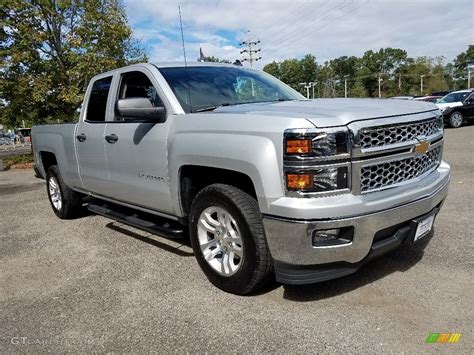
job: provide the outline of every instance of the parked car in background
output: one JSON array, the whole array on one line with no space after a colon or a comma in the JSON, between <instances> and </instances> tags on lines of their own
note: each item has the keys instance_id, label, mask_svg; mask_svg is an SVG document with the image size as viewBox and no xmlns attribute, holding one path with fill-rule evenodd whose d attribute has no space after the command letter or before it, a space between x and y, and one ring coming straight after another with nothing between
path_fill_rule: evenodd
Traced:
<instances>
[{"instance_id":1,"label":"parked car in background","mask_svg":"<svg viewBox=\"0 0 474 355\"><path fill-rule=\"evenodd\" d=\"M414 96L411 96L407 95L405 96L397 96L389 97L389 99L406 100L413 100L414 98Z\"/></svg>"},{"instance_id":2,"label":"parked car in background","mask_svg":"<svg viewBox=\"0 0 474 355\"><path fill-rule=\"evenodd\" d=\"M0 145L8 145L12 144L12 140L7 136L9 135L4 134L0 134Z\"/></svg>"},{"instance_id":3,"label":"parked car in background","mask_svg":"<svg viewBox=\"0 0 474 355\"><path fill-rule=\"evenodd\" d=\"M414 98L414 100L421 101L423 101L435 103L441 98L442 98L442 96L438 96L430 95L431 96L426 96L418 97Z\"/></svg>"},{"instance_id":4,"label":"parked car in background","mask_svg":"<svg viewBox=\"0 0 474 355\"><path fill-rule=\"evenodd\" d=\"M445 106L442 110L444 123L448 125L453 128L457 128L461 126L464 122L473 121L474 119L474 90L467 90L462 92L462 97L466 96L460 104L456 103L455 105L451 106Z\"/></svg>"},{"instance_id":5,"label":"parked car in background","mask_svg":"<svg viewBox=\"0 0 474 355\"><path fill-rule=\"evenodd\" d=\"M465 90L461 90L449 93L438 100L436 103L439 109L442 111L450 107L462 106L463 101L471 94L473 90L471 89L467 89Z\"/></svg>"},{"instance_id":6,"label":"parked car in background","mask_svg":"<svg viewBox=\"0 0 474 355\"><path fill-rule=\"evenodd\" d=\"M445 90L447 91L443 91L433 92L432 91L431 96L438 96L442 97L447 95L452 92L454 91L450 90Z\"/></svg>"}]
</instances>

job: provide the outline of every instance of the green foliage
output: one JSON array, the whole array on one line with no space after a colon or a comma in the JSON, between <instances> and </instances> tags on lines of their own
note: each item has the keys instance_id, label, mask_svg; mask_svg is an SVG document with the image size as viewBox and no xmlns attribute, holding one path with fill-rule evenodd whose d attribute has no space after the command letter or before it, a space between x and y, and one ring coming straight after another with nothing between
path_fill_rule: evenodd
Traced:
<instances>
[{"instance_id":1,"label":"green foliage","mask_svg":"<svg viewBox=\"0 0 474 355\"><path fill-rule=\"evenodd\" d=\"M315 97L344 97L344 85L347 80L348 97L378 97L379 77L381 81L381 97L387 97L401 95L425 95L435 91L454 90L467 87L467 62L474 66L474 45L470 45L467 51L458 55L453 63L445 63L445 58L441 57L432 58L426 57L410 58L405 50L394 48L383 48L378 51L367 50L361 57L351 57L344 56L327 61L322 65L318 65L314 56L309 54L300 59L287 59L280 62L273 62L266 65L263 70L273 75L306 95L305 89L298 83L307 82L316 82ZM421 76L423 76L423 92L421 92Z\"/></svg>"},{"instance_id":2,"label":"green foliage","mask_svg":"<svg viewBox=\"0 0 474 355\"><path fill-rule=\"evenodd\" d=\"M0 11L3 26L0 35L1 80L0 87L1 108L0 115L3 124L9 127L19 126L23 120L29 125L53 122L64 122L74 120L83 98L84 92L90 79L96 74L132 63L146 61L146 56L138 42L134 40L123 9L118 0L45 0L41 1L5 0Z\"/></svg>"},{"instance_id":3,"label":"green foliage","mask_svg":"<svg viewBox=\"0 0 474 355\"><path fill-rule=\"evenodd\" d=\"M474 45L469 45L467 50L459 54L454 60L453 73L452 73L457 85L460 87L467 87L467 79L466 75L468 65L472 68L474 67ZM473 82L471 77L471 83ZM472 69L471 72L474 72Z\"/></svg>"},{"instance_id":4,"label":"green foliage","mask_svg":"<svg viewBox=\"0 0 474 355\"><path fill-rule=\"evenodd\" d=\"M22 154L24 155L19 155L5 158L4 157L3 162L5 170L9 169L13 166L19 164L27 164L32 163L34 159L32 154Z\"/></svg>"},{"instance_id":5,"label":"green foliage","mask_svg":"<svg viewBox=\"0 0 474 355\"><path fill-rule=\"evenodd\" d=\"M225 59L221 59L217 57L211 56L207 57L205 57L204 60L205 62L209 62L224 63L231 64L231 61Z\"/></svg>"}]
</instances>

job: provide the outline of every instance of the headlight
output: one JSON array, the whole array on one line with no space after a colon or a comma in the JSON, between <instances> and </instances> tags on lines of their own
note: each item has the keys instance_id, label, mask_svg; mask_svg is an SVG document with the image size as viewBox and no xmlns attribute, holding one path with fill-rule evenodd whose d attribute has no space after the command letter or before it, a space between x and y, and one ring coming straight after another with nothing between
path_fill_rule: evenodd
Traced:
<instances>
[{"instance_id":1,"label":"headlight","mask_svg":"<svg viewBox=\"0 0 474 355\"><path fill-rule=\"evenodd\" d=\"M347 130L343 129L332 129L321 130L301 131L297 130L293 131L290 130L285 132L284 155L291 160L325 160L349 158L349 143Z\"/></svg>"},{"instance_id":2,"label":"headlight","mask_svg":"<svg viewBox=\"0 0 474 355\"><path fill-rule=\"evenodd\" d=\"M350 153L349 134L346 128L330 128L329 129L301 130L286 130L284 140L284 154L286 186L288 191L300 193L325 193L348 192L350 187Z\"/></svg>"}]
</instances>

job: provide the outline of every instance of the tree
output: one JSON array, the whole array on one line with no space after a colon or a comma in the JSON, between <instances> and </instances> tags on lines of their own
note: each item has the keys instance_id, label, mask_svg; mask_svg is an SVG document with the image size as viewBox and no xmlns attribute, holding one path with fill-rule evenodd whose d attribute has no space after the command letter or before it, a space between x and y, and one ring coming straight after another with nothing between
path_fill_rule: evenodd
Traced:
<instances>
[{"instance_id":1,"label":"tree","mask_svg":"<svg viewBox=\"0 0 474 355\"><path fill-rule=\"evenodd\" d=\"M219 58L214 56L210 56L208 57L204 57L204 61L207 62L225 63L231 64L231 62L230 60L222 59Z\"/></svg>"},{"instance_id":2,"label":"tree","mask_svg":"<svg viewBox=\"0 0 474 355\"><path fill-rule=\"evenodd\" d=\"M337 92L338 96L344 96L344 83L347 79L348 88L349 93L355 88L356 84L356 79L358 62L358 58L354 56L349 57L343 56L332 60L327 64L333 68L333 72L336 79L338 83L337 88Z\"/></svg>"},{"instance_id":3,"label":"tree","mask_svg":"<svg viewBox=\"0 0 474 355\"><path fill-rule=\"evenodd\" d=\"M309 83L310 82L314 82L317 76L318 67L315 56L314 56L310 54L306 54L299 62L300 70L300 81L303 82Z\"/></svg>"},{"instance_id":4,"label":"tree","mask_svg":"<svg viewBox=\"0 0 474 355\"><path fill-rule=\"evenodd\" d=\"M89 81L96 74L132 63L146 61L146 54L137 41L133 39L131 30L127 22L124 10L117 0L45 0L41 1L5 0L0 13L3 25L0 35L1 80L0 87L0 97L5 104L0 113L2 122L7 126L12 127L18 126L23 120L29 125L50 122L73 120Z\"/></svg>"},{"instance_id":5,"label":"tree","mask_svg":"<svg viewBox=\"0 0 474 355\"><path fill-rule=\"evenodd\" d=\"M300 80L301 74L301 68L297 59L289 59L283 61L280 65L280 70L281 80L295 89L301 91L301 86L298 84L302 81Z\"/></svg>"},{"instance_id":6,"label":"tree","mask_svg":"<svg viewBox=\"0 0 474 355\"><path fill-rule=\"evenodd\" d=\"M274 61L268 64L267 64L263 67L263 71L264 71L277 78L279 78L281 77L280 70L280 64Z\"/></svg>"},{"instance_id":7,"label":"tree","mask_svg":"<svg viewBox=\"0 0 474 355\"><path fill-rule=\"evenodd\" d=\"M467 50L459 54L454 60L454 78L457 79L456 82L457 86L463 88L467 88L467 70L468 66L473 67L474 65L474 45L469 45ZM471 77L471 86L473 81ZM471 74L474 70L471 70Z\"/></svg>"}]
</instances>

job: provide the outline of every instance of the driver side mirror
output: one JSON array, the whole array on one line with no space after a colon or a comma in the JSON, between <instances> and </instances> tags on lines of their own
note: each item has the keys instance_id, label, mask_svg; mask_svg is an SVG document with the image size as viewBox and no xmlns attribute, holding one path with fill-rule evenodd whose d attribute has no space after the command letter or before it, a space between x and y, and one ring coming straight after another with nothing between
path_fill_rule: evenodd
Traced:
<instances>
[{"instance_id":1,"label":"driver side mirror","mask_svg":"<svg viewBox=\"0 0 474 355\"><path fill-rule=\"evenodd\" d=\"M469 99L465 101L464 102L463 104L468 106L473 104L474 103L474 99Z\"/></svg>"},{"instance_id":2,"label":"driver side mirror","mask_svg":"<svg viewBox=\"0 0 474 355\"><path fill-rule=\"evenodd\" d=\"M166 115L166 111L164 107L154 107L152 103L148 98L131 98L119 99L116 104L115 109L115 115L127 121L140 121L155 122L160 123L165 121Z\"/></svg>"}]
</instances>

